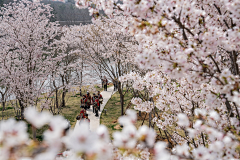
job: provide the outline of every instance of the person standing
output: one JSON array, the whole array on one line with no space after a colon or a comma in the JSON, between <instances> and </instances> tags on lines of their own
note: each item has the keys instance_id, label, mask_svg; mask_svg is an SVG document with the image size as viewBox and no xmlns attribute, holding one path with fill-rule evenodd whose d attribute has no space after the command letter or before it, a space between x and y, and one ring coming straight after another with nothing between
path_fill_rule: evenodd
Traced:
<instances>
[{"instance_id":1,"label":"person standing","mask_svg":"<svg viewBox=\"0 0 240 160\"><path fill-rule=\"evenodd\" d=\"M83 98L81 100L81 104L80 108L82 108L86 109L86 104L87 100L85 95L83 95Z\"/></svg>"},{"instance_id":2,"label":"person standing","mask_svg":"<svg viewBox=\"0 0 240 160\"><path fill-rule=\"evenodd\" d=\"M95 103L96 96L94 92L92 98L92 102L93 114L95 112L94 101Z\"/></svg>"},{"instance_id":3,"label":"person standing","mask_svg":"<svg viewBox=\"0 0 240 160\"><path fill-rule=\"evenodd\" d=\"M98 91L98 96L97 94L99 101L99 105L98 109L100 112L100 106L103 101L103 98L101 94L100 95L100 91Z\"/></svg>"},{"instance_id":4,"label":"person standing","mask_svg":"<svg viewBox=\"0 0 240 160\"><path fill-rule=\"evenodd\" d=\"M82 92L80 87L80 94L79 92L80 96L82 96Z\"/></svg>"},{"instance_id":5,"label":"person standing","mask_svg":"<svg viewBox=\"0 0 240 160\"><path fill-rule=\"evenodd\" d=\"M91 101L91 96L89 92L87 90L86 100L87 98L87 109L90 109Z\"/></svg>"},{"instance_id":6,"label":"person standing","mask_svg":"<svg viewBox=\"0 0 240 160\"><path fill-rule=\"evenodd\" d=\"M104 91L107 91L107 87L108 81L106 77L105 76L104 83Z\"/></svg>"},{"instance_id":7,"label":"person standing","mask_svg":"<svg viewBox=\"0 0 240 160\"><path fill-rule=\"evenodd\" d=\"M99 105L99 100L97 95L95 98L94 108L95 106L95 116L98 117L99 115L98 113L99 109L98 111Z\"/></svg>"},{"instance_id":8,"label":"person standing","mask_svg":"<svg viewBox=\"0 0 240 160\"><path fill-rule=\"evenodd\" d=\"M101 78L102 88L104 88L104 80L101 75Z\"/></svg>"}]
</instances>

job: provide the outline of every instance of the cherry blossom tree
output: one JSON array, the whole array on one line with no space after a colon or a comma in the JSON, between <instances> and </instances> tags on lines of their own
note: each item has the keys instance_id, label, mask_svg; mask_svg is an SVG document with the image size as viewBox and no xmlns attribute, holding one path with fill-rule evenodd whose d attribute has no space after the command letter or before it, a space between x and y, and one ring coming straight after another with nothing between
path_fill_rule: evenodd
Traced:
<instances>
[{"instance_id":1,"label":"cherry blossom tree","mask_svg":"<svg viewBox=\"0 0 240 160\"><path fill-rule=\"evenodd\" d=\"M130 72L132 70L137 68L134 61L134 57L137 50L137 43L131 35L127 33L125 34L121 32L123 26L121 26L122 17L118 17L114 20L110 20L103 17L101 20L95 20L94 24L88 25L76 26L72 27L71 31L73 31L74 38L71 37L74 42L78 47L75 52L80 54L84 57L85 63L92 67L95 71L95 75L102 79L104 74L113 81L115 81L121 76L125 74ZM127 93L123 91L123 86L127 86L118 81L118 92L120 93L120 97L122 109L122 116L123 114L124 95Z\"/></svg>"},{"instance_id":2,"label":"cherry blossom tree","mask_svg":"<svg viewBox=\"0 0 240 160\"><path fill-rule=\"evenodd\" d=\"M156 97L156 106L159 110L163 111L162 120L160 116L153 120L160 128L165 129L172 125L178 129L184 130L185 135L172 135L172 139L176 144L176 148L171 151L182 157L196 159L216 159L220 158L227 159L231 157L238 158L238 154L236 148L239 143L238 139L239 115L239 49L240 45L239 34L240 18L239 9L240 3L238 0L202 1L195 0L191 1L187 0L164 0L160 1L156 0L123 0L121 4L114 0L102 1L91 0L93 1L80 0L75 3L80 8L89 7L93 16L93 20L97 19L100 11L102 8L110 19L120 14L125 16L125 20L123 32L129 32L135 37L139 44L139 52L135 58L141 68L152 70L149 74L144 77L132 78L135 84L134 88L141 90L145 88L149 90L152 97ZM133 99L136 105L136 109L144 111L150 112L155 106L149 102L138 99ZM227 138L232 145L228 146ZM159 151L163 145L159 144ZM182 143L182 148L177 146ZM162 158L160 153L158 159ZM95 5L95 9L90 7ZM128 75L125 79L129 79ZM219 146L218 150L215 146Z\"/></svg>"},{"instance_id":3,"label":"cherry blossom tree","mask_svg":"<svg viewBox=\"0 0 240 160\"><path fill-rule=\"evenodd\" d=\"M82 45L81 49L86 55L88 60L92 67L96 69L102 79L102 75L105 75L112 80L112 82L116 81L119 77L133 70L137 70L137 66L135 64L134 59L137 49L137 42L132 36L127 33L126 34L121 32L123 26L120 25L123 20L122 17L116 17L116 19L112 20L107 19L102 17L102 20L96 20L93 25L89 26L84 26L87 30L87 32L81 32L83 37L81 40ZM125 94L128 92L128 86L120 81L117 81L118 90L120 97L122 112L122 116L124 112L123 108ZM124 91L124 87L126 87L126 91Z\"/></svg>"},{"instance_id":4,"label":"cherry blossom tree","mask_svg":"<svg viewBox=\"0 0 240 160\"><path fill-rule=\"evenodd\" d=\"M28 105L36 105L37 99L43 91L43 87L44 83L48 77L50 66L55 64L59 57L55 57L55 52L51 48L51 44L59 34L59 28L57 24L49 21L49 18L53 15L49 12L53 10L47 5L39 4L24 0L18 3L16 2L11 3L1 8L0 14L2 15L0 24L1 36L0 40L1 48L0 54L1 54L0 62L1 76L4 77L5 81L10 87L12 92L18 101L23 116L24 108Z\"/></svg>"},{"instance_id":5,"label":"cherry blossom tree","mask_svg":"<svg viewBox=\"0 0 240 160\"><path fill-rule=\"evenodd\" d=\"M239 108L239 49L240 45L239 34L240 17L239 10L240 2L236 0L204 1L190 0L123 0L121 5L117 0L78 0L75 4L79 7L88 7L96 25L81 27L82 31L75 33L80 34L80 41L74 38L81 46L79 51L89 56L85 58L92 58L91 62L95 62L102 56L114 62L116 53L122 59L129 60L131 64L138 63L139 67L146 70L147 74L132 73L128 70L118 79L122 83L131 80L133 89L141 91L146 90L151 98L156 100L151 101L137 97L131 100L137 110L148 112L156 110L156 114L153 122L170 136L174 145L168 146L163 142L155 142L156 134L153 129L144 126L138 129L134 125L137 119L136 114L132 111L127 111L125 116L119 118L119 122L123 127L122 131L113 133L113 143L110 145L106 127L100 127L97 133L88 131L88 124L81 124L81 130L65 132L67 125L62 117L56 116L52 117L45 113L38 113L31 108L26 111L26 119L38 129L47 122L51 128L44 133L44 144L39 145L46 150L36 155L30 152L27 156L36 159L54 159L64 144L72 150L64 153L65 159L88 159L92 158L99 159L148 159L149 154L148 149L153 149L155 160L168 159L239 159L239 127L240 123ZM20 149L24 146L28 146L28 139L24 122L17 122L11 119L0 123L0 129L1 153L1 159L16 159L22 156ZM14 53L19 47L14 48L11 39L2 42L2 53ZM132 34L131 38L137 41L136 45L115 41L115 37ZM103 22L99 19L99 10L104 10L108 18ZM20 69L21 64L14 61L11 66ZM1 67L2 73L12 77ZM109 77L116 73L109 70ZM0 37L8 37L5 31ZM29 94L29 90L19 93ZM19 58L12 57L10 62ZM124 55L125 51L132 54ZM8 57L4 54L1 58ZM10 45L4 45L7 41ZM15 81L11 79L7 82ZM117 43L108 43L112 41ZM124 49L133 49L129 51Z\"/></svg>"},{"instance_id":6,"label":"cherry blossom tree","mask_svg":"<svg viewBox=\"0 0 240 160\"><path fill-rule=\"evenodd\" d=\"M78 73L81 69L81 65L79 65L81 59L78 55L73 52L75 48L75 46L71 44L71 41L68 41L67 37L68 33L66 27L63 27L62 30L61 36L59 40L56 40L54 45L55 47L55 51L56 51L58 55L56 56L61 57L61 60L57 62L56 69L52 70L51 79L53 79L52 83L51 81L53 87L55 91L55 103L57 108L65 107L66 103L66 93L72 89L73 85L78 83L78 79L76 78ZM60 104L58 104L59 99L62 99L61 100Z\"/></svg>"}]
</instances>

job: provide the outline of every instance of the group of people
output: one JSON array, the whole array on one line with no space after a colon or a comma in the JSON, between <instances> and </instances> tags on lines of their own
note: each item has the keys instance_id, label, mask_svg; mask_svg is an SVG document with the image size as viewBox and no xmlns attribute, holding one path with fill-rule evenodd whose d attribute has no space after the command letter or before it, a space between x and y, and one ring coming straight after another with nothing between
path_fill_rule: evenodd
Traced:
<instances>
[{"instance_id":1,"label":"group of people","mask_svg":"<svg viewBox=\"0 0 240 160\"><path fill-rule=\"evenodd\" d=\"M108 81L106 77L104 76L105 77L101 79L102 83L102 88L104 88L104 91L108 91L107 90Z\"/></svg>"},{"instance_id":2,"label":"group of people","mask_svg":"<svg viewBox=\"0 0 240 160\"><path fill-rule=\"evenodd\" d=\"M108 91L107 90L108 81L106 77L104 76L105 77L101 79L102 83L102 88L104 88L104 91ZM114 90L115 92L118 88L119 82L117 78L114 78L116 79L112 79L114 80L112 81L114 86Z\"/></svg>"},{"instance_id":3,"label":"group of people","mask_svg":"<svg viewBox=\"0 0 240 160\"><path fill-rule=\"evenodd\" d=\"M100 104L102 103L103 99L102 94L101 96L100 92L99 90L97 94L93 93L93 95L92 97L88 91L86 95L83 95L83 98L81 100L81 105L82 111L81 109L80 116L82 112L83 113L85 114L83 114L85 117L86 111L88 108L89 110L92 104L92 109L94 114L95 112L95 116L98 117L99 115L99 113L98 113L100 110ZM81 119L81 116L80 117Z\"/></svg>"}]
</instances>

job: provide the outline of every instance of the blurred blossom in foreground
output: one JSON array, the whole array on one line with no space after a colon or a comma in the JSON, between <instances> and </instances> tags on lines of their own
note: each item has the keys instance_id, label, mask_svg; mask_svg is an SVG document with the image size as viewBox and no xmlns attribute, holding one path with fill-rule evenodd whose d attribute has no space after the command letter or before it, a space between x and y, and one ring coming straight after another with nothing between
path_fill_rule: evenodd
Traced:
<instances>
[{"instance_id":1,"label":"blurred blossom in foreground","mask_svg":"<svg viewBox=\"0 0 240 160\"><path fill-rule=\"evenodd\" d=\"M96 132L91 132L89 129L89 123L84 121L83 120L75 130L70 129L70 131L66 132L68 125L66 119L59 115L55 116L50 116L45 113L39 113L33 108L27 108L26 111L27 118L30 123L39 127L45 125L44 123L36 123L34 118L27 114L31 114L44 120L49 127L50 128L43 133L44 137L43 142L37 143L29 139L28 136L26 123L22 121L18 122L13 119L6 120L0 122L0 158L4 160L12 159L13 156L21 160L93 160L111 160L116 159L147 160L150 156L154 157L154 160L173 160L181 158L191 159L194 158L202 160L205 159L218 159L223 156L223 151L226 150L228 151L225 157L233 158L237 156L235 149L239 144L234 140L234 136L230 134L223 134L217 130L206 125L204 121L199 119L193 124L193 128L189 128L189 122L188 117L184 114L178 114L178 121L180 126L186 128L186 133L188 132L189 137L193 138L200 132L208 133L209 139L213 142L207 147L201 145L198 147L193 149L186 143L180 144L176 144L172 150L169 150L169 144L160 141L156 142L156 134L155 130L143 125L137 129L136 126L137 115L135 111L131 110L127 110L126 115L119 118L119 123L123 125L122 131L113 132L113 139L111 144L109 133L106 126L100 125ZM218 119L217 113L213 111L209 113L210 117ZM151 156L149 150L153 151ZM61 156L56 156L60 153Z\"/></svg>"}]
</instances>

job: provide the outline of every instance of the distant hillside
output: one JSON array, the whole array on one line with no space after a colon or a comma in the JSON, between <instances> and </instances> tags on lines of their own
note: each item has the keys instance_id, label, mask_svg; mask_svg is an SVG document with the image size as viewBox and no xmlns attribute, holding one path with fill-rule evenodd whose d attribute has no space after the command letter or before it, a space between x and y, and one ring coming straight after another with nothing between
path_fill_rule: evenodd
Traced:
<instances>
[{"instance_id":1,"label":"distant hillside","mask_svg":"<svg viewBox=\"0 0 240 160\"><path fill-rule=\"evenodd\" d=\"M88 9L79 9L75 7L75 3L74 0L68 0L68 2L66 3L59 2L53 1L42 1L42 3L49 4L53 9L53 14L56 16L51 19L53 21L60 21L60 24L63 25L68 25L79 24L80 22L84 24L87 23L91 22L91 16L89 16L89 14ZM6 4L10 2L13 2L13 0L0 0L0 5Z\"/></svg>"},{"instance_id":2,"label":"distant hillside","mask_svg":"<svg viewBox=\"0 0 240 160\"><path fill-rule=\"evenodd\" d=\"M91 16L89 16L89 13L87 9L80 9L76 8L74 1L72 1L65 3L60 2L46 1L41 1L46 4L50 4L53 8L54 10L53 12L55 16L55 19L53 20L60 21L64 21L66 25L74 24L78 23L79 25L79 21L83 22L83 23L92 21L91 20Z\"/></svg>"}]
</instances>

